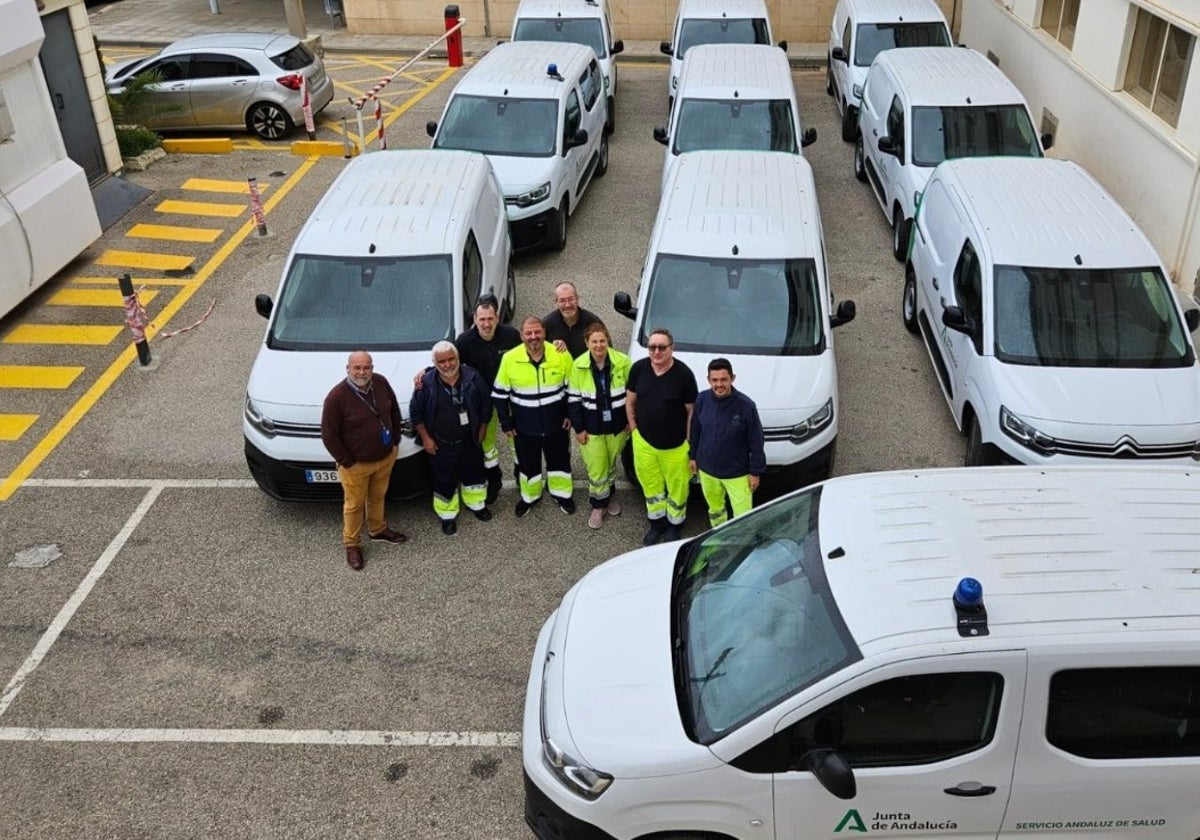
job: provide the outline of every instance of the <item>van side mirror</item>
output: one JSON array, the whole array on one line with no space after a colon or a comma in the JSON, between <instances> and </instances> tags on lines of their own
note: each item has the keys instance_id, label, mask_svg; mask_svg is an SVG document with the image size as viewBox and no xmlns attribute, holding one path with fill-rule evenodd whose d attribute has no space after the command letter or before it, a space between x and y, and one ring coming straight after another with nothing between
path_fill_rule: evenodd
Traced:
<instances>
[{"instance_id":1,"label":"van side mirror","mask_svg":"<svg viewBox=\"0 0 1200 840\"><path fill-rule=\"evenodd\" d=\"M1190 332L1195 332L1200 326L1200 309L1190 309L1184 312L1185 318L1185 322Z\"/></svg>"},{"instance_id":2,"label":"van side mirror","mask_svg":"<svg viewBox=\"0 0 1200 840\"><path fill-rule=\"evenodd\" d=\"M582 128L576 130L573 136L566 139L564 143L564 155L569 149L585 145L588 141L589 137L587 130Z\"/></svg>"},{"instance_id":3,"label":"van side mirror","mask_svg":"<svg viewBox=\"0 0 1200 840\"><path fill-rule=\"evenodd\" d=\"M809 146L816 142L817 138L817 130L811 127L803 131L801 139L801 147L804 148Z\"/></svg>"},{"instance_id":4,"label":"van side mirror","mask_svg":"<svg viewBox=\"0 0 1200 840\"><path fill-rule=\"evenodd\" d=\"M265 318L269 319L273 309L273 302L271 296L264 294L257 294L254 301L256 313Z\"/></svg>"},{"instance_id":5,"label":"van side mirror","mask_svg":"<svg viewBox=\"0 0 1200 840\"><path fill-rule=\"evenodd\" d=\"M799 761L799 768L809 772L835 797L845 800L853 799L856 795L856 781L852 770L842 757L831 749L813 749L802 755Z\"/></svg>"},{"instance_id":6,"label":"van side mirror","mask_svg":"<svg viewBox=\"0 0 1200 840\"><path fill-rule=\"evenodd\" d=\"M626 292L617 292L614 296L614 310L628 318L633 319L637 317L637 309L633 304L630 295Z\"/></svg>"},{"instance_id":7,"label":"van side mirror","mask_svg":"<svg viewBox=\"0 0 1200 840\"><path fill-rule=\"evenodd\" d=\"M856 306L853 300L843 300L838 306L835 314L830 319L830 325L835 328L850 322L856 317Z\"/></svg>"},{"instance_id":8,"label":"van side mirror","mask_svg":"<svg viewBox=\"0 0 1200 840\"><path fill-rule=\"evenodd\" d=\"M673 54L673 47L671 42L667 41L660 41L660 52L665 55L670 56Z\"/></svg>"},{"instance_id":9,"label":"van side mirror","mask_svg":"<svg viewBox=\"0 0 1200 840\"><path fill-rule=\"evenodd\" d=\"M879 137L877 144L878 150L882 153L900 157L900 150L894 140L889 136Z\"/></svg>"},{"instance_id":10,"label":"van side mirror","mask_svg":"<svg viewBox=\"0 0 1200 840\"><path fill-rule=\"evenodd\" d=\"M438 125L437 121L429 120L426 124L426 132L428 136L432 138L435 137Z\"/></svg>"},{"instance_id":11,"label":"van side mirror","mask_svg":"<svg viewBox=\"0 0 1200 840\"><path fill-rule=\"evenodd\" d=\"M624 51L625 47L623 40L619 39L614 41L610 47L610 53L614 55L618 54Z\"/></svg>"},{"instance_id":12,"label":"van side mirror","mask_svg":"<svg viewBox=\"0 0 1200 840\"><path fill-rule=\"evenodd\" d=\"M839 61L844 63L848 63L848 57L844 48L840 46L836 46L831 51L830 56L831 60Z\"/></svg>"},{"instance_id":13,"label":"van side mirror","mask_svg":"<svg viewBox=\"0 0 1200 840\"><path fill-rule=\"evenodd\" d=\"M779 41L777 46L786 53L788 49L788 41L786 40Z\"/></svg>"},{"instance_id":14,"label":"van side mirror","mask_svg":"<svg viewBox=\"0 0 1200 840\"><path fill-rule=\"evenodd\" d=\"M1053 147L1054 141L1054 135L1048 132L1042 134L1040 140L1041 138L1042 147L1044 151L1048 150Z\"/></svg>"},{"instance_id":15,"label":"van side mirror","mask_svg":"<svg viewBox=\"0 0 1200 840\"><path fill-rule=\"evenodd\" d=\"M658 143L666 145L668 142L667 128L660 126L653 129L653 137Z\"/></svg>"},{"instance_id":16,"label":"van side mirror","mask_svg":"<svg viewBox=\"0 0 1200 840\"><path fill-rule=\"evenodd\" d=\"M966 335L973 337L975 332L975 325L972 320L968 317L961 307L954 305L944 306L942 317L943 324L948 328Z\"/></svg>"}]
</instances>

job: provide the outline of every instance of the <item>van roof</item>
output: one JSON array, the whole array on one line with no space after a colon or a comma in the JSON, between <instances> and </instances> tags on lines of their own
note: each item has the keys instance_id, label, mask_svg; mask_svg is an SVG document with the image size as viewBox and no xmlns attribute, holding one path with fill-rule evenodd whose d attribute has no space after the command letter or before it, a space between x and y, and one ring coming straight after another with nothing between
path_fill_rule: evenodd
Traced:
<instances>
[{"instance_id":1,"label":"van roof","mask_svg":"<svg viewBox=\"0 0 1200 840\"><path fill-rule=\"evenodd\" d=\"M558 99L567 83L552 78L547 72L550 64L556 64L560 76L568 80L596 56L590 47L575 43L540 41L518 41L498 44L467 72L454 89L454 93L490 96L509 96L525 98Z\"/></svg>"},{"instance_id":2,"label":"van roof","mask_svg":"<svg viewBox=\"0 0 1200 840\"><path fill-rule=\"evenodd\" d=\"M709 257L729 257L735 247L744 258L776 258L817 256L820 252L821 228L812 169L802 156L781 152L739 151L698 151L681 154L670 167L651 246L656 252Z\"/></svg>"},{"instance_id":3,"label":"van roof","mask_svg":"<svg viewBox=\"0 0 1200 840\"><path fill-rule=\"evenodd\" d=\"M986 231L985 242L979 244L995 264L1053 267L1143 266L1160 265L1160 257L1129 215L1083 168L1072 162L1048 158L995 157L954 159L938 165L930 179L939 178L958 194L977 231Z\"/></svg>"},{"instance_id":4,"label":"van roof","mask_svg":"<svg viewBox=\"0 0 1200 840\"><path fill-rule=\"evenodd\" d=\"M945 21L944 15L935 0L846 0L857 23L868 23Z\"/></svg>"},{"instance_id":5,"label":"van roof","mask_svg":"<svg viewBox=\"0 0 1200 840\"><path fill-rule=\"evenodd\" d=\"M1014 645L1036 637L1071 636L1082 643L1111 644L1102 634L1189 629L1192 640L1200 626L1200 566L1195 547L1200 541L1200 484L1194 471L1185 468L1001 467L865 474L836 479L822 489L819 527L826 574L848 628L866 654L918 644ZM957 632L952 596L960 579L971 576L981 582L990 636L963 640Z\"/></svg>"},{"instance_id":6,"label":"van roof","mask_svg":"<svg viewBox=\"0 0 1200 840\"><path fill-rule=\"evenodd\" d=\"M906 91L911 105L1002 105L1026 102L1021 93L1002 71L985 56L975 50L949 47L916 47L883 51L876 58L875 65L891 71L898 85Z\"/></svg>"},{"instance_id":7,"label":"van roof","mask_svg":"<svg viewBox=\"0 0 1200 840\"><path fill-rule=\"evenodd\" d=\"M491 163L479 153L445 150L381 150L353 159L340 174L317 205L294 244L294 252L355 256L365 256L373 244L381 255L453 254L459 247L455 237L461 226L469 221Z\"/></svg>"},{"instance_id":8,"label":"van roof","mask_svg":"<svg viewBox=\"0 0 1200 840\"><path fill-rule=\"evenodd\" d=\"M794 99L795 94L790 65L785 53L776 46L758 44L704 44L689 48L683 60L677 95L706 99L728 99L735 90L741 99L758 100L785 98Z\"/></svg>"},{"instance_id":9,"label":"van roof","mask_svg":"<svg viewBox=\"0 0 1200 840\"><path fill-rule=\"evenodd\" d=\"M571 18L602 18L605 0L595 0L591 3L586 0L521 0L513 19L520 18L552 18L556 17Z\"/></svg>"},{"instance_id":10,"label":"van roof","mask_svg":"<svg viewBox=\"0 0 1200 840\"><path fill-rule=\"evenodd\" d=\"M738 18L757 17L769 19L765 0L679 0L679 5L677 17L700 18L719 18L723 17Z\"/></svg>"}]
</instances>

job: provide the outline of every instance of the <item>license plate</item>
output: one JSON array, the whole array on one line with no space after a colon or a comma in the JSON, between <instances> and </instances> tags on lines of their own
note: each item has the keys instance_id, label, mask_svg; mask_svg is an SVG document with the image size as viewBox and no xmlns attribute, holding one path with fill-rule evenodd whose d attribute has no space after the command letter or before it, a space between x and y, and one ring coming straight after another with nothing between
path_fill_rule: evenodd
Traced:
<instances>
[{"instance_id":1,"label":"license plate","mask_svg":"<svg viewBox=\"0 0 1200 840\"><path fill-rule=\"evenodd\" d=\"M340 481L336 470L306 470L305 475L307 483L336 483Z\"/></svg>"}]
</instances>

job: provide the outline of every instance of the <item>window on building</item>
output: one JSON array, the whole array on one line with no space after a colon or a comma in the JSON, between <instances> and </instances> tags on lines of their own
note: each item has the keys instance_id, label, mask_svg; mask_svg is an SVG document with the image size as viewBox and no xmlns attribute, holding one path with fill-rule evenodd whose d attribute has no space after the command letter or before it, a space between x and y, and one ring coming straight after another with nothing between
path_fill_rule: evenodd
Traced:
<instances>
[{"instance_id":1,"label":"window on building","mask_svg":"<svg viewBox=\"0 0 1200 840\"><path fill-rule=\"evenodd\" d=\"M1080 7L1080 0L1044 0L1039 26L1059 41L1068 49L1072 49Z\"/></svg>"},{"instance_id":2,"label":"window on building","mask_svg":"<svg viewBox=\"0 0 1200 840\"><path fill-rule=\"evenodd\" d=\"M1196 37L1139 7L1137 13L1123 89L1173 127L1177 125L1187 77L1195 45Z\"/></svg>"}]
</instances>

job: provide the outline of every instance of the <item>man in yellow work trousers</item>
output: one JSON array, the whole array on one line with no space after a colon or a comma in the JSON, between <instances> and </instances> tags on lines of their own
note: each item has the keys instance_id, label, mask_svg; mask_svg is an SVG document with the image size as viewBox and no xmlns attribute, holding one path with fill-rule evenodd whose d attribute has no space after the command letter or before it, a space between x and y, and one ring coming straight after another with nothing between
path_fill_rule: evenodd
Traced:
<instances>
[{"instance_id":1,"label":"man in yellow work trousers","mask_svg":"<svg viewBox=\"0 0 1200 840\"><path fill-rule=\"evenodd\" d=\"M766 468L763 428L755 403L733 386L735 377L729 359L715 358L708 365L707 379L711 389L698 395L692 416L689 437L691 451L689 467L693 475L698 473L702 492L708 505L710 525L715 528L728 520L726 498L735 517L747 512L752 508L752 497Z\"/></svg>"}]
</instances>

